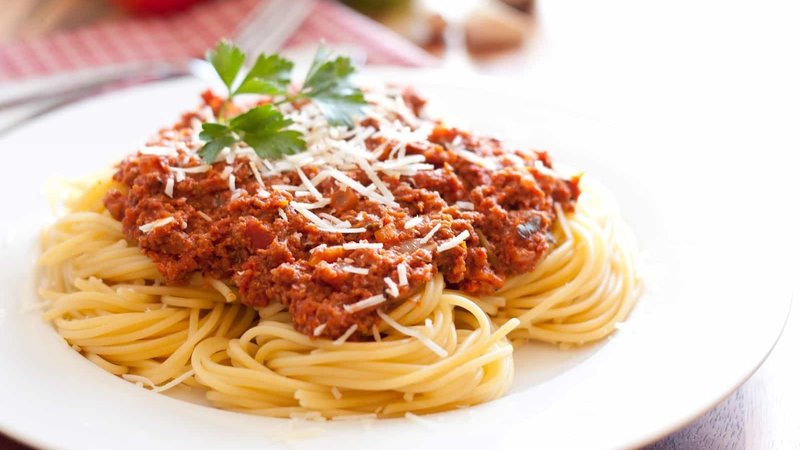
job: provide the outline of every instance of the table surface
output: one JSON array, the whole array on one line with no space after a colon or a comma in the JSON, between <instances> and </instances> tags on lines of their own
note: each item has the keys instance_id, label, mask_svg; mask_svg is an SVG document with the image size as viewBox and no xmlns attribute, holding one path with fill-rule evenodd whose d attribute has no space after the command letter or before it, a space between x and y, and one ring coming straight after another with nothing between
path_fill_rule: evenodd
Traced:
<instances>
[{"instance_id":1,"label":"table surface","mask_svg":"<svg viewBox=\"0 0 800 450\"><path fill-rule=\"evenodd\" d=\"M663 124L667 120L685 141L711 151L729 148L772 146L779 151L785 149L786 159L774 161L779 191L800 193L796 176L787 169L800 148L796 133L800 95L800 72L794 64L800 35L794 21L800 8L794 2L768 1L757 3L678 0L666 3L623 1L606 2L539 0L525 44L521 48L497 54L476 56L467 53L456 31L452 31L442 55L444 67L468 69L504 77L526 78L534 90L546 85L561 102L616 123L626 123L644 133L664 139ZM650 449L800 449L800 359L800 312L794 307L781 340L761 368L729 398L687 426L646 447ZM0 42L72 28L122 14L100 0L0 0L5 11L0 17ZM800 228L796 204L779 213L779 221L788 232L785 244L789 253L798 254L800 247L795 231ZM453 0L419 2L441 9L457 3ZM785 275L796 282L800 277L799 267L786 267ZM27 448L0 436L0 448ZM459 30L460 18L444 10L453 30Z\"/></svg>"}]
</instances>

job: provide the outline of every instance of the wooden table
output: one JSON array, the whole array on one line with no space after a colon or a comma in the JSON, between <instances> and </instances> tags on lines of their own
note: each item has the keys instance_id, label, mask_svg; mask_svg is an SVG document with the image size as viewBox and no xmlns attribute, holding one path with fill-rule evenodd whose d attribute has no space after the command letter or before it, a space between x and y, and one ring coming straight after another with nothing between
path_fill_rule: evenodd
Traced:
<instances>
[{"instance_id":1,"label":"wooden table","mask_svg":"<svg viewBox=\"0 0 800 450\"><path fill-rule=\"evenodd\" d=\"M742 3L680 0L662 3L626 1L607 2L540 0L525 46L514 51L478 57L467 54L455 31L443 55L444 66L526 79L533 90L554 90L550 94L579 111L586 111L640 131L651 129L654 137L662 136L665 120L682 133L686 144L711 149L749 145L755 150L768 145L795 156L800 148L797 136L800 74L794 64L800 39L796 22L798 7L790 2ZM800 449L800 311L794 308L778 346L754 376L725 401L684 428L646 447L650 449ZM0 41L36 35L122 15L100 0L3 0L4 14L0 15ZM786 252L800 254L797 235L800 226L796 202L787 204L787 210L769 213L786 231ZM796 194L800 192L790 155L784 161L775 161L777 190ZM800 280L800 267L781 268L789 279ZM0 448L28 448L9 441L0 437Z\"/></svg>"}]
</instances>

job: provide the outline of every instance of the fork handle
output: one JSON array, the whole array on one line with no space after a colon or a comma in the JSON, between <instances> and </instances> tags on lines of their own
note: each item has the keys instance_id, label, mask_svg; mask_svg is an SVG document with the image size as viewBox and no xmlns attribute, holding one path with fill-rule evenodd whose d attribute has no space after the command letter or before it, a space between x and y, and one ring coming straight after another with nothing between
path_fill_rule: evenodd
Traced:
<instances>
[{"instance_id":1,"label":"fork handle","mask_svg":"<svg viewBox=\"0 0 800 450\"><path fill-rule=\"evenodd\" d=\"M37 101L48 100L57 101L62 98L86 95L112 85L165 79L192 73L191 68L193 61L189 60L179 61L159 61L124 64L87 69L16 82L0 84L0 111Z\"/></svg>"}]
</instances>

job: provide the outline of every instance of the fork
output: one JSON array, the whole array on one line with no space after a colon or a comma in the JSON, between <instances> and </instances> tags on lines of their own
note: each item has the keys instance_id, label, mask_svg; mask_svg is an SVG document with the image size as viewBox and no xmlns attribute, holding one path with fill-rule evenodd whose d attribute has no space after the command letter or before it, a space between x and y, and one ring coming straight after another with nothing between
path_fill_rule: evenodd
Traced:
<instances>
[{"instance_id":1,"label":"fork","mask_svg":"<svg viewBox=\"0 0 800 450\"><path fill-rule=\"evenodd\" d=\"M15 109L29 109L0 128L1 135L28 120L42 115L71 103L105 91L112 88L191 75L200 77L209 70L207 64L195 57L181 60L168 60L149 62L142 62L89 69L7 84L0 89L0 113ZM278 50L301 24L313 8L314 0L294 0L287 2L276 0L263 0L237 29L232 40L251 58L260 53L270 53Z\"/></svg>"}]
</instances>

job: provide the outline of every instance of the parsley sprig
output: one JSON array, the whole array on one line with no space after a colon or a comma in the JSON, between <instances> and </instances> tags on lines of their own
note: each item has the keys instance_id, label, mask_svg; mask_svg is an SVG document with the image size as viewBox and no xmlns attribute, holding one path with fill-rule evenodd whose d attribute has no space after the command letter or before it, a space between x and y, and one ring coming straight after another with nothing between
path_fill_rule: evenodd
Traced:
<instances>
[{"instance_id":1,"label":"parsley sprig","mask_svg":"<svg viewBox=\"0 0 800 450\"><path fill-rule=\"evenodd\" d=\"M313 102L321 111L331 125L354 126L353 116L359 114L366 103L362 91L351 83L350 78L355 70L348 57L335 57L329 49L320 45L300 90L290 90L291 74L295 64L277 54L268 55L260 54L255 63L244 76L240 76L246 56L239 48L224 39L207 54L207 59L212 65L227 89L227 98L220 109L216 123L203 123L200 138L207 143L198 151L206 162L213 163L223 149L242 141L253 148L260 157L275 159L287 154L295 154L306 150L306 144L300 132L287 128L294 123L275 107L281 103L305 100ZM272 96L272 102L255 108L229 119L225 115L225 110L235 96L242 94L255 94Z\"/></svg>"}]
</instances>

